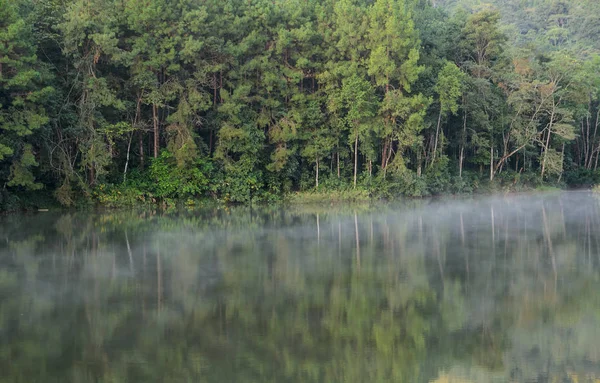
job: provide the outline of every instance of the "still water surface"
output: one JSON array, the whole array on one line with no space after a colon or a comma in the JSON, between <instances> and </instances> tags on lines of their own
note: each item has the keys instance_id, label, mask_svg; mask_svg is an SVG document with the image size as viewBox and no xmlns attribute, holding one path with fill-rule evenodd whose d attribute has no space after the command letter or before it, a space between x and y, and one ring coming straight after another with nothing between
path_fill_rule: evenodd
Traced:
<instances>
[{"instance_id":1,"label":"still water surface","mask_svg":"<svg viewBox=\"0 0 600 383\"><path fill-rule=\"evenodd\" d=\"M0 217L0 382L502 382L598 382L600 372L600 198L584 191L550 195L529 195L461 200L420 201L393 205L254 209L242 208L173 213L127 212L15 215Z\"/></svg>"}]
</instances>

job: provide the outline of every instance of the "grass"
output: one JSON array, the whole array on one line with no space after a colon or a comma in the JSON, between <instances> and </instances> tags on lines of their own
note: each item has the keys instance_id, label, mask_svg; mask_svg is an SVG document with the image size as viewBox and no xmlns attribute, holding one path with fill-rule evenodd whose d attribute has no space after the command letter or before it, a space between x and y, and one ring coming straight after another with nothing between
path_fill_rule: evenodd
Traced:
<instances>
[{"instance_id":1,"label":"grass","mask_svg":"<svg viewBox=\"0 0 600 383\"><path fill-rule=\"evenodd\" d=\"M346 189L348 190L306 191L293 193L287 196L287 201L292 204L315 204L332 203L355 202L367 202L371 201L371 197L369 191L362 189Z\"/></svg>"},{"instance_id":2,"label":"grass","mask_svg":"<svg viewBox=\"0 0 600 383\"><path fill-rule=\"evenodd\" d=\"M534 188L534 191L539 192L560 192L565 190L559 187L548 185L542 185Z\"/></svg>"}]
</instances>

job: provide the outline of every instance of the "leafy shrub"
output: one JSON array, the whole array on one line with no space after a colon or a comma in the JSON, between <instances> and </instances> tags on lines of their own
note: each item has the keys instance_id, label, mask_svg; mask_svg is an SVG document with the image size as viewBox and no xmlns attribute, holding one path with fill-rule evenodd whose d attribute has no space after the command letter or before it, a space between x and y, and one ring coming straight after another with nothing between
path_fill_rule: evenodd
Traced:
<instances>
[{"instance_id":1,"label":"leafy shrub","mask_svg":"<svg viewBox=\"0 0 600 383\"><path fill-rule=\"evenodd\" d=\"M182 198L192 196L200 196L204 194L209 190L212 168L212 164L206 159L201 157L194 160L190 165L182 166L178 166L177 162L173 155L167 150L163 150L158 158L153 160L149 170L150 177L154 182L149 188L156 197L161 198Z\"/></svg>"},{"instance_id":2,"label":"leafy shrub","mask_svg":"<svg viewBox=\"0 0 600 383\"><path fill-rule=\"evenodd\" d=\"M263 191L262 173L258 171L247 173L240 169L233 169L227 172L220 172L218 176L215 179L215 190L224 202L243 203L250 202L256 197L260 197L260 195Z\"/></svg>"},{"instance_id":3,"label":"leafy shrub","mask_svg":"<svg viewBox=\"0 0 600 383\"><path fill-rule=\"evenodd\" d=\"M589 169L584 169L579 168L575 169L572 169L565 172L564 177L565 182L568 186L575 187L588 187L594 185L600 184L600 171L596 171Z\"/></svg>"},{"instance_id":4,"label":"leafy shrub","mask_svg":"<svg viewBox=\"0 0 600 383\"><path fill-rule=\"evenodd\" d=\"M15 195L10 193L5 190L0 190L0 211L12 211L20 209L21 207L19 198Z\"/></svg>"},{"instance_id":5,"label":"leafy shrub","mask_svg":"<svg viewBox=\"0 0 600 383\"><path fill-rule=\"evenodd\" d=\"M117 185L105 184L100 184L93 190L92 194L97 202L103 205L111 207L129 206L142 203L155 203L159 200L168 205L172 204L173 200L204 196L209 190L212 170L212 165L206 158L198 158L184 166L178 166L176 159L169 151L163 150L158 158L153 160L149 169L143 173L134 169L130 173L126 182Z\"/></svg>"},{"instance_id":6,"label":"leafy shrub","mask_svg":"<svg viewBox=\"0 0 600 383\"><path fill-rule=\"evenodd\" d=\"M450 190L452 193L459 194L464 194L462 193L470 194L474 192L475 187L474 182L473 175L467 172L463 172L462 177L456 176L451 178Z\"/></svg>"},{"instance_id":7,"label":"leafy shrub","mask_svg":"<svg viewBox=\"0 0 600 383\"><path fill-rule=\"evenodd\" d=\"M388 199L393 199L401 196L414 197L421 197L429 195L427 184L425 177L418 177L416 173L408 170L405 170L399 173L389 173L385 179L381 176L376 177L373 183L376 193L382 197Z\"/></svg>"},{"instance_id":8,"label":"leafy shrub","mask_svg":"<svg viewBox=\"0 0 600 383\"><path fill-rule=\"evenodd\" d=\"M426 170L425 175L425 181L427 185L429 193L434 194L439 194L447 192L450 190L451 178L448 167L448 156L440 156L437 160L433 165Z\"/></svg>"},{"instance_id":9,"label":"leafy shrub","mask_svg":"<svg viewBox=\"0 0 600 383\"><path fill-rule=\"evenodd\" d=\"M120 207L138 205L136 204L154 202L148 194L134 187L125 184L115 185L100 184L93 190L92 194L96 201L100 204L107 207Z\"/></svg>"}]
</instances>

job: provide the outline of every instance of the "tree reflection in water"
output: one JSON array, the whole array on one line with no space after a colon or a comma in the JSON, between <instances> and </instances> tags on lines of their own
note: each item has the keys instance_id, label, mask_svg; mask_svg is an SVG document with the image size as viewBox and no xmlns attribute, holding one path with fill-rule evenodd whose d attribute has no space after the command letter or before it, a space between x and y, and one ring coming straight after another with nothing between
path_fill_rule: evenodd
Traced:
<instances>
[{"instance_id":1,"label":"tree reflection in water","mask_svg":"<svg viewBox=\"0 0 600 383\"><path fill-rule=\"evenodd\" d=\"M0 382L498 382L594 382L600 378L600 337L599 254L600 199L585 193L566 193L557 195L412 202L396 205L248 209L238 208L166 213L135 212L75 213L1 217L0 228Z\"/></svg>"}]
</instances>

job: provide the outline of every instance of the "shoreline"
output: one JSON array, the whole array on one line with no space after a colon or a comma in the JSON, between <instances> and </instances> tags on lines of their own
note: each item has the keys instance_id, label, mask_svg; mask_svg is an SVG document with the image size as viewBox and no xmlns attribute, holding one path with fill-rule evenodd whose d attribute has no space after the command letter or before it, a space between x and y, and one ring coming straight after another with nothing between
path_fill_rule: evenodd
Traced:
<instances>
[{"instance_id":1,"label":"shoreline","mask_svg":"<svg viewBox=\"0 0 600 383\"><path fill-rule=\"evenodd\" d=\"M86 203L69 207L59 206L33 206L19 209L0 211L0 216L16 214L32 214L66 212L89 212L131 210L148 210L175 211L184 209L189 211L212 208L245 207L281 207L338 205L353 204L392 203L402 201L435 200L477 197L512 196L551 193L574 192L594 192L594 187L570 188L560 188L553 186L546 185L541 187L532 187L521 190L485 190L468 193L442 193L431 195L414 196L404 195L396 195L391 198L379 195L373 195L365 189L353 190L306 191L288 193L275 201L251 201L243 203L233 203L211 198L185 199L175 199L167 201L145 202L131 204L125 203L116 205L96 203Z\"/></svg>"}]
</instances>

